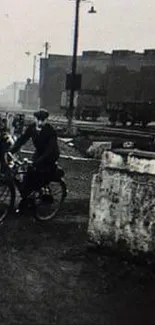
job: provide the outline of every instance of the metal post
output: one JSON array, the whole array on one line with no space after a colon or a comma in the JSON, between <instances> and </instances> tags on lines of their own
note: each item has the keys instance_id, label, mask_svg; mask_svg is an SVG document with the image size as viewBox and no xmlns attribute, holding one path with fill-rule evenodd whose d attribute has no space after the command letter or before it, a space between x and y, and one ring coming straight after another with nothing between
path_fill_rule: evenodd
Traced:
<instances>
[{"instance_id":1,"label":"metal post","mask_svg":"<svg viewBox=\"0 0 155 325\"><path fill-rule=\"evenodd\" d=\"M71 133L72 121L73 117L74 105L75 84L76 71L77 65L77 59L78 41L78 36L79 18L80 0L76 0L75 13L74 31L74 40L73 49L72 64L72 68L71 73L72 77L72 81L70 93L69 107L68 114L68 133Z\"/></svg>"},{"instance_id":2,"label":"metal post","mask_svg":"<svg viewBox=\"0 0 155 325\"><path fill-rule=\"evenodd\" d=\"M35 55L34 54L33 61L33 69L32 82L33 84L35 82L35 78L36 66L36 60L37 56Z\"/></svg>"},{"instance_id":3,"label":"metal post","mask_svg":"<svg viewBox=\"0 0 155 325\"><path fill-rule=\"evenodd\" d=\"M25 93L26 96L25 107L23 108L28 109L29 109L29 85L27 82L26 87L26 95Z\"/></svg>"}]
</instances>

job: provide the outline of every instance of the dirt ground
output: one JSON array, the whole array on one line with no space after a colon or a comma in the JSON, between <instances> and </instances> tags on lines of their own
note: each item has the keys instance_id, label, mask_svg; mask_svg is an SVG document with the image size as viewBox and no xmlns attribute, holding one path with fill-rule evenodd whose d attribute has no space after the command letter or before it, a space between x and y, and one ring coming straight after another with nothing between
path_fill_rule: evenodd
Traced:
<instances>
[{"instance_id":1,"label":"dirt ground","mask_svg":"<svg viewBox=\"0 0 155 325\"><path fill-rule=\"evenodd\" d=\"M155 274L144 266L136 265L108 254L104 255L90 247L87 242L87 232L90 186L92 174L97 168L97 163L76 162L69 159L60 161L66 172L66 180L69 192L66 200L57 218L47 223L33 223L31 216L19 219L10 217L0 228L0 324L7 325L19 324L26 325L99 325L151 325L155 324L154 294L155 288Z\"/></svg>"}]
</instances>

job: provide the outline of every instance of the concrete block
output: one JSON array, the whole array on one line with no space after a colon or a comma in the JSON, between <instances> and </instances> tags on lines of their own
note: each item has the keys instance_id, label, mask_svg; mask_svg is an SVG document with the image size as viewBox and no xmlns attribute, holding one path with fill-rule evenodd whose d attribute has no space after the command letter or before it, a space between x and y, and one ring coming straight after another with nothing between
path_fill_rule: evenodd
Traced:
<instances>
[{"instance_id":1,"label":"concrete block","mask_svg":"<svg viewBox=\"0 0 155 325\"><path fill-rule=\"evenodd\" d=\"M91 188L90 209L88 232L90 238L99 245L110 246L123 244L132 254L136 254L139 252L149 253L147 252L155 252L155 159L145 159L128 154L127 158L109 151L108 152L104 152L98 173L93 176Z\"/></svg>"}]
</instances>

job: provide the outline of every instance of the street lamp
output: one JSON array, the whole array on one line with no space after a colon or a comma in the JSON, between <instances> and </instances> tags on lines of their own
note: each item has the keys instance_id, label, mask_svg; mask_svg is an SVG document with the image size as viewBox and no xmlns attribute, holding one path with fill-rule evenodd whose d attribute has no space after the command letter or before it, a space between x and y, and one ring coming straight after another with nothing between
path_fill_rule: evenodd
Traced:
<instances>
[{"instance_id":1,"label":"street lamp","mask_svg":"<svg viewBox=\"0 0 155 325\"><path fill-rule=\"evenodd\" d=\"M36 82L35 81L36 68L36 64L37 56L41 57L43 53L41 52L38 53L34 55L33 56L33 64L32 79L32 83ZM27 55L28 56L32 55L31 54L31 52L28 51L24 53Z\"/></svg>"},{"instance_id":2,"label":"street lamp","mask_svg":"<svg viewBox=\"0 0 155 325\"><path fill-rule=\"evenodd\" d=\"M30 100L29 95L30 97L29 91L31 87L30 85L31 83L31 79L29 78L27 78L25 90L27 92L25 93L26 95L25 105L27 110L29 107L29 98ZM33 62L32 77L32 86L35 82L36 68L36 61L38 56L41 57L43 53L41 52L38 53L34 55L33 56ZM24 53L29 57L33 54L29 51L28 51Z\"/></svg>"},{"instance_id":3,"label":"street lamp","mask_svg":"<svg viewBox=\"0 0 155 325\"><path fill-rule=\"evenodd\" d=\"M76 78L77 60L78 41L79 22L79 17L80 3L83 1L90 2L92 1L82 0L74 0L76 1L75 10L74 32L73 54L72 56L71 75L71 85L69 102L68 119L68 132L71 133L72 120L73 116L74 106L74 98L75 90L76 81L75 83ZM88 12L89 13L91 14L96 13L96 9L95 11L93 4Z\"/></svg>"}]
</instances>

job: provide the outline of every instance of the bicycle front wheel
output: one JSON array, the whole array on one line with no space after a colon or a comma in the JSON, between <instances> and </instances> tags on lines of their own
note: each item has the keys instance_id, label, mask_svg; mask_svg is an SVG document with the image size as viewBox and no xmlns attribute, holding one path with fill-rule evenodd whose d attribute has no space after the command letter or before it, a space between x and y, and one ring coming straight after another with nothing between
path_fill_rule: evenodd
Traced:
<instances>
[{"instance_id":1,"label":"bicycle front wheel","mask_svg":"<svg viewBox=\"0 0 155 325\"><path fill-rule=\"evenodd\" d=\"M15 189L13 184L6 179L2 177L0 179L0 222L1 222L10 214L13 209L15 200Z\"/></svg>"},{"instance_id":2,"label":"bicycle front wheel","mask_svg":"<svg viewBox=\"0 0 155 325\"><path fill-rule=\"evenodd\" d=\"M67 194L66 183L62 180L61 180L57 182L52 181L43 189L47 190L47 193L45 193L37 192L35 196L35 217L40 220L43 221L49 220L55 217L59 211L62 204Z\"/></svg>"}]
</instances>

